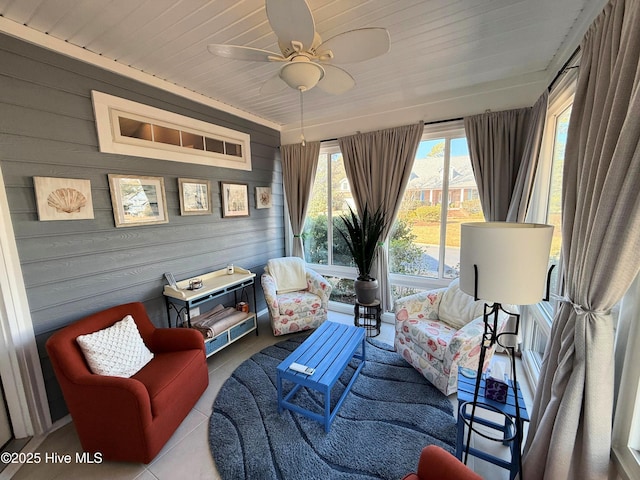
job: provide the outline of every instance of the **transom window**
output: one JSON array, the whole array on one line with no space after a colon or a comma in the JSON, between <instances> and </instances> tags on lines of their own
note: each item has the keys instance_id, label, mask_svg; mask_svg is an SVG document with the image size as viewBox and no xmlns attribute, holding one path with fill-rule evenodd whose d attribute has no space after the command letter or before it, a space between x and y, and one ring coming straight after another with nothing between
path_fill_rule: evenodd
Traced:
<instances>
[{"instance_id":1,"label":"transom window","mask_svg":"<svg viewBox=\"0 0 640 480\"><path fill-rule=\"evenodd\" d=\"M245 133L185 116L92 90L92 95L100 152L121 154L221 167L251 171L250 136Z\"/></svg>"}]
</instances>

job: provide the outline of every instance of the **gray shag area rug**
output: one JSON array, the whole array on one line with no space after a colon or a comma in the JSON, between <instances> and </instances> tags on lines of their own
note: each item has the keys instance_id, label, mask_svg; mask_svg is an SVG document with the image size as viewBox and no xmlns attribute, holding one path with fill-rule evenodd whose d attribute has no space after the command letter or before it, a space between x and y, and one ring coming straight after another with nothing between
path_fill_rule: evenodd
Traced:
<instances>
[{"instance_id":1,"label":"gray shag area rug","mask_svg":"<svg viewBox=\"0 0 640 480\"><path fill-rule=\"evenodd\" d=\"M303 335L286 340L263 350L241 364L224 384L215 400L209 426L210 448L222 480L250 479L254 480L399 479L416 468L421 449L428 444L436 444L451 452L455 449L456 424L450 401L406 362L389 345L369 339L366 348L366 363L339 411L328 434L320 423L288 410L277 413L276 366L307 338ZM318 412L322 411L322 398L318 393L302 388L294 398L295 402ZM332 402L336 403L353 373L357 360L353 360L332 391ZM284 381L284 391L288 392L292 384Z\"/></svg>"}]
</instances>

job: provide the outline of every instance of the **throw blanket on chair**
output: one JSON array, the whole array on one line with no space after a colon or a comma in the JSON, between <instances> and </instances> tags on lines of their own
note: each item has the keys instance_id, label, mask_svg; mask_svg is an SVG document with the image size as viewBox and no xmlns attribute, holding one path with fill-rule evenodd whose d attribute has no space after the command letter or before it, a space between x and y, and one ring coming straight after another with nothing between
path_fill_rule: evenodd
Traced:
<instances>
[{"instance_id":1,"label":"throw blanket on chair","mask_svg":"<svg viewBox=\"0 0 640 480\"><path fill-rule=\"evenodd\" d=\"M268 260L267 265L268 272L274 279L276 283L276 288L277 294L285 293L307 289L307 284L305 266L304 261L298 257L286 257L282 258Z\"/></svg>"}]
</instances>

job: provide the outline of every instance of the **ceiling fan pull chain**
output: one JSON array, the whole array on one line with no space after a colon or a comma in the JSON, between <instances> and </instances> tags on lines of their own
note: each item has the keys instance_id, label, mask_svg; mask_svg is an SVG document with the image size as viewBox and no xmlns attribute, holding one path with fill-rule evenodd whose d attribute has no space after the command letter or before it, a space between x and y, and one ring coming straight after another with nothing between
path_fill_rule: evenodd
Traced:
<instances>
[{"instance_id":1,"label":"ceiling fan pull chain","mask_svg":"<svg viewBox=\"0 0 640 480\"><path fill-rule=\"evenodd\" d=\"M306 146L306 141L304 136L303 115L304 111L303 104L303 89L301 88L299 89L300 95L300 117L301 139L301 143L303 147Z\"/></svg>"}]
</instances>

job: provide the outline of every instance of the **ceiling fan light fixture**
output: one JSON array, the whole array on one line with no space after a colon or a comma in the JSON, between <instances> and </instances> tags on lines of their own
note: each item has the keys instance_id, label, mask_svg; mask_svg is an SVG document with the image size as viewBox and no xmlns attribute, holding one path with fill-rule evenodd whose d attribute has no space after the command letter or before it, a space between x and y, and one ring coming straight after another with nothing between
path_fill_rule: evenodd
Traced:
<instances>
[{"instance_id":1,"label":"ceiling fan light fixture","mask_svg":"<svg viewBox=\"0 0 640 480\"><path fill-rule=\"evenodd\" d=\"M292 88L297 90L304 91L309 90L317 85L319 81L323 78L325 73L323 68L319 64L312 62L307 59L302 61L293 61L283 66L280 72L280 78Z\"/></svg>"}]
</instances>

